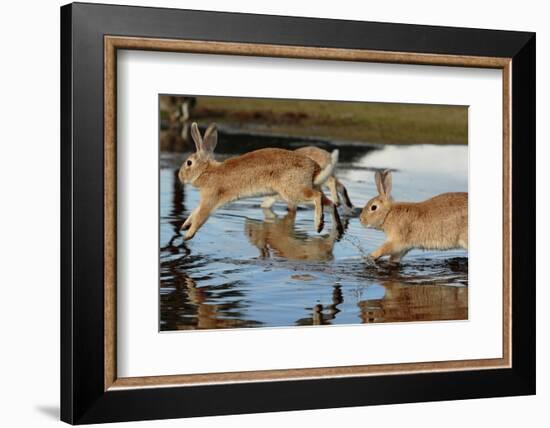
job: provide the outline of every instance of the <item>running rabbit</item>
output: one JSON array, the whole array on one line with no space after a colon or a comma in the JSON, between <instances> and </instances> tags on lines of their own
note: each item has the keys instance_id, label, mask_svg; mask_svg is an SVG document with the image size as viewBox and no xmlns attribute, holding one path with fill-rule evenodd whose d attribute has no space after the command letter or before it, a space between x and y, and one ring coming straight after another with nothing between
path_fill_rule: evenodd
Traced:
<instances>
[{"instance_id":1,"label":"running rabbit","mask_svg":"<svg viewBox=\"0 0 550 428\"><path fill-rule=\"evenodd\" d=\"M191 239L208 218L211 212L223 205L236 200L256 196L278 195L290 205L307 202L312 202L315 206L315 224L317 232L321 232L324 225L323 206L331 207L337 229L343 231L336 207L321 191L320 187L332 174L335 163L331 163L322 169L313 160L288 150L269 148L257 150L219 162L215 160L213 154L217 141L217 130L215 124L210 124L202 139L197 123L192 123L191 134L196 146L196 153L190 155L180 168L179 179L200 189L200 202L180 228L186 231L185 240Z\"/></svg>"},{"instance_id":2,"label":"running rabbit","mask_svg":"<svg viewBox=\"0 0 550 428\"><path fill-rule=\"evenodd\" d=\"M379 195L371 199L362 210L360 217L360 221L362 225L383 230L387 238L386 242L370 254L369 258L374 261L383 256L390 255L390 263L399 263L402 257L411 249L442 250L461 248L468 249L468 193L462 192L441 194L421 202L393 202L391 196L392 178L390 170L374 174Z\"/></svg>"},{"instance_id":3,"label":"running rabbit","mask_svg":"<svg viewBox=\"0 0 550 428\"><path fill-rule=\"evenodd\" d=\"M313 160L322 168L324 168L331 163L336 163L335 156L336 158L339 150L335 150L331 153L318 147L312 146L307 146L295 150L295 152L308 157ZM348 195L347 189L345 187L335 176L333 171L325 183L329 189L333 203L334 202L338 207L341 203L341 199L342 197L347 208L352 209L353 205ZM260 206L263 208L271 208L279 198L273 196L271 197L266 197ZM289 209L293 209L296 207L289 207Z\"/></svg>"}]
</instances>

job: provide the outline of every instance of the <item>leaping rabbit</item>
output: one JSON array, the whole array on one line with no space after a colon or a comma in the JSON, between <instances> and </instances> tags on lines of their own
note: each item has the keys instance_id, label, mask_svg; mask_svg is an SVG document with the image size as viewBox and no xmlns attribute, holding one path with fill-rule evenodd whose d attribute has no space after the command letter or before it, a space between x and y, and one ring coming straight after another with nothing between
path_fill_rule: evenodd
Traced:
<instances>
[{"instance_id":1,"label":"leaping rabbit","mask_svg":"<svg viewBox=\"0 0 550 428\"><path fill-rule=\"evenodd\" d=\"M343 228L335 204L322 193L320 187L332 174L337 158L323 169L315 162L309 158L289 150L270 148L260 149L219 162L214 159L213 153L217 143L217 129L215 124L210 125L202 138L197 123L192 123L191 134L196 146L196 152L188 157L180 168L179 179L184 183L190 184L200 189L200 202L180 228L186 231L185 240L191 239L206 221L212 211L232 201L249 197L277 195L290 206L310 202L315 205L315 224L317 232L321 232L324 225L323 206L332 207L332 214L335 225L342 234Z\"/></svg>"}]
</instances>

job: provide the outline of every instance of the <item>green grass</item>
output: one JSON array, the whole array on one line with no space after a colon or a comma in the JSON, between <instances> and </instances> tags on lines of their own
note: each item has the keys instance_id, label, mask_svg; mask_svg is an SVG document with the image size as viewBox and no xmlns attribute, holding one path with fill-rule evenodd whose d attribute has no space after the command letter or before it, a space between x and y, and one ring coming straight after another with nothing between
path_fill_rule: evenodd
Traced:
<instances>
[{"instance_id":1,"label":"green grass","mask_svg":"<svg viewBox=\"0 0 550 428\"><path fill-rule=\"evenodd\" d=\"M467 120L468 114L467 106L459 106L347 102L288 100L220 97L197 97L197 103L192 112L192 119L201 123L216 122L222 125L245 128L252 127L255 131L296 136L305 136L388 144L415 144L419 143L440 144L467 144L468 130Z\"/></svg>"}]
</instances>

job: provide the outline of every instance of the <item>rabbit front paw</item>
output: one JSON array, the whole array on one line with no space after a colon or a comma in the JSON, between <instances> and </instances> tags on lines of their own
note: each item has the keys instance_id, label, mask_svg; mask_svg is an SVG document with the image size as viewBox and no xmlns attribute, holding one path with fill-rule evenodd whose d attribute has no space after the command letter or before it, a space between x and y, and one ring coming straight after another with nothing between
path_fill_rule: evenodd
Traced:
<instances>
[{"instance_id":1,"label":"rabbit front paw","mask_svg":"<svg viewBox=\"0 0 550 428\"><path fill-rule=\"evenodd\" d=\"M192 230L188 230L184 237L184 241L187 241L191 239L195 236L196 232L197 231Z\"/></svg>"},{"instance_id":2,"label":"rabbit front paw","mask_svg":"<svg viewBox=\"0 0 550 428\"><path fill-rule=\"evenodd\" d=\"M180 231L185 231L189 229L192 225L192 216L189 216L180 227Z\"/></svg>"},{"instance_id":3,"label":"rabbit front paw","mask_svg":"<svg viewBox=\"0 0 550 428\"><path fill-rule=\"evenodd\" d=\"M321 233L322 229L323 231L324 225L324 219L322 219L318 222L317 227L317 233Z\"/></svg>"},{"instance_id":4,"label":"rabbit front paw","mask_svg":"<svg viewBox=\"0 0 550 428\"><path fill-rule=\"evenodd\" d=\"M372 255L369 255L364 258L365 263L367 267L378 267L376 260Z\"/></svg>"}]
</instances>

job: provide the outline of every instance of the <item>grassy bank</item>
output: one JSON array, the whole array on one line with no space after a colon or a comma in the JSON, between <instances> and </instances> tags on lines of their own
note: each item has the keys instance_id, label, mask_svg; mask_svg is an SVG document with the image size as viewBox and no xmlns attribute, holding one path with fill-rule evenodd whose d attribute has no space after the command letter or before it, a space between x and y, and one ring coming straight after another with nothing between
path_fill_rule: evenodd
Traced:
<instances>
[{"instance_id":1,"label":"grassy bank","mask_svg":"<svg viewBox=\"0 0 550 428\"><path fill-rule=\"evenodd\" d=\"M257 132L298 136L310 136L377 143L400 144L428 143L433 144L467 144L467 107L459 106L342 102L261 99L218 97L197 97L197 102L191 113L191 119L205 124L212 121L232 127L250 128Z\"/></svg>"}]
</instances>

